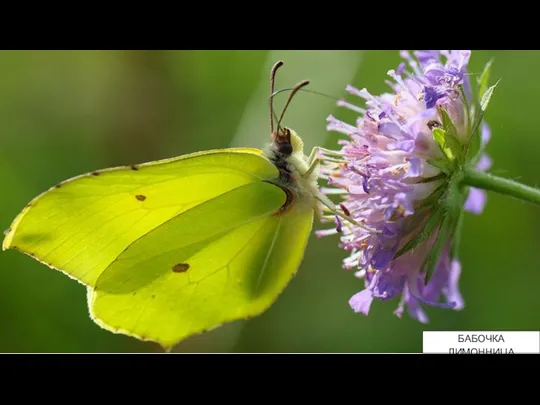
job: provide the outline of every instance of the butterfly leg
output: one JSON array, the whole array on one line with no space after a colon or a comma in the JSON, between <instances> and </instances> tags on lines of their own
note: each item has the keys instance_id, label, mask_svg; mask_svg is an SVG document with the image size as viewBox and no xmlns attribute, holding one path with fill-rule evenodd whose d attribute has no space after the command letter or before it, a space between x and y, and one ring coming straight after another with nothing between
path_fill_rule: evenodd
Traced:
<instances>
[{"instance_id":1,"label":"butterfly leg","mask_svg":"<svg viewBox=\"0 0 540 405\"><path fill-rule=\"evenodd\" d=\"M308 164L308 168L303 175L304 178L309 177L322 161L327 162L332 162L340 164L347 163L347 161L342 159L333 158L326 156L322 158L318 156L321 151L327 155L340 156L344 156L341 152L332 151L321 147L314 147L311 152L307 160ZM343 212L325 195L319 191L314 197L330 212L354 225L373 233L380 233L381 231L368 227L356 221L348 215Z\"/></svg>"},{"instance_id":2,"label":"butterfly leg","mask_svg":"<svg viewBox=\"0 0 540 405\"><path fill-rule=\"evenodd\" d=\"M315 197L318 201L326 207L327 211L347 221L352 224L361 228L371 233L381 233L381 231L367 226L362 223L355 220L351 217L338 209L334 203L323 194L319 192Z\"/></svg>"},{"instance_id":3,"label":"butterfly leg","mask_svg":"<svg viewBox=\"0 0 540 405\"><path fill-rule=\"evenodd\" d=\"M304 178L309 177L314 170L319 166L322 161L343 164L347 163L347 160L339 159L327 156L323 158L319 157L319 153L323 151L326 155L335 156L343 156L342 152L333 151L318 146L313 148L308 158L307 157L308 168L303 175Z\"/></svg>"}]
</instances>

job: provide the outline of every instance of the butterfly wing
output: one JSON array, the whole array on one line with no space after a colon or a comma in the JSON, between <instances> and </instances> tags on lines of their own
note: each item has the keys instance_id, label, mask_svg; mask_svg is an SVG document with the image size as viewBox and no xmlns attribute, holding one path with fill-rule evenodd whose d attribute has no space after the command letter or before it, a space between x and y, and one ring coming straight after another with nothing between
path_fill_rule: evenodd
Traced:
<instances>
[{"instance_id":1,"label":"butterfly wing","mask_svg":"<svg viewBox=\"0 0 540 405\"><path fill-rule=\"evenodd\" d=\"M107 330L136 337L142 340L155 341L169 351L178 342L194 334L213 329L225 323L258 315L270 306L286 286L298 269L312 228L313 210L308 206L296 204L285 213L275 213L285 203L286 195L280 188L265 182L256 182L233 190L187 211L158 227L128 247L101 275L95 289L88 288L88 303L93 320Z\"/></svg>"},{"instance_id":2,"label":"butterfly wing","mask_svg":"<svg viewBox=\"0 0 540 405\"><path fill-rule=\"evenodd\" d=\"M86 174L61 183L32 200L15 219L7 230L2 249L17 249L87 285L94 286L101 273L131 244L162 224L190 209L238 187L278 176L278 170L256 149L237 148L196 153L134 166L113 168ZM199 222L193 221L189 225L196 228Z\"/></svg>"}]
</instances>

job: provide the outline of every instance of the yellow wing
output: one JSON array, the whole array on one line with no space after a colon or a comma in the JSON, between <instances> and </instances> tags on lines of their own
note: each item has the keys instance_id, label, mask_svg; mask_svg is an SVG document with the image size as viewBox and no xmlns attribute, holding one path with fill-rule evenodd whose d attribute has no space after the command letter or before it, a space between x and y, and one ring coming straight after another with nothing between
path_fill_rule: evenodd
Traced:
<instances>
[{"instance_id":1,"label":"yellow wing","mask_svg":"<svg viewBox=\"0 0 540 405\"><path fill-rule=\"evenodd\" d=\"M88 304L93 320L107 330L136 337L142 340L154 341L169 350L178 342L194 334L213 329L225 323L258 315L274 302L298 270L312 229L313 211L307 204L294 204L285 214L278 211L285 202L286 194L279 188L264 181L237 188L176 217L152 231L131 245L104 271L95 288L88 288Z\"/></svg>"},{"instance_id":2,"label":"yellow wing","mask_svg":"<svg viewBox=\"0 0 540 405\"><path fill-rule=\"evenodd\" d=\"M133 242L170 219L193 207L238 187L278 176L278 170L262 154L259 149L231 148L184 155L180 157L126 167L119 167L92 172L60 183L32 200L15 219L8 229L3 244L3 249L16 249L55 269L59 270L86 285L94 286L101 273Z\"/></svg>"}]
</instances>

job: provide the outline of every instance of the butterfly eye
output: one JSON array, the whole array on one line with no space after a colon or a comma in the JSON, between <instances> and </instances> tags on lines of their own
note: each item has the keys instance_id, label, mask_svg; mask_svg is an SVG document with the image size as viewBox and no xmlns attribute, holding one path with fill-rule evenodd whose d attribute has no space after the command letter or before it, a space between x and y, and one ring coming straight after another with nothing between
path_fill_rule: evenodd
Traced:
<instances>
[{"instance_id":1,"label":"butterfly eye","mask_svg":"<svg viewBox=\"0 0 540 405\"><path fill-rule=\"evenodd\" d=\"M276 151L281 154L285 156L289 156L293 153L293 148L291 142L291 134L289 128L285 128L281 131L278 131L273 134L273 140Z\"/></svg>"},{"instance_id":2,"label":"butterfly eye","mask_svg":"<svg viewBox=\"0 0 540 405\"><path fill-rule=\"evenodd\" d=\"M282 144L278 144L278 152L284 155L288 156L292 154L293 149L291 144L289 143L284 143Z\"/></svg>"}]
</instances>

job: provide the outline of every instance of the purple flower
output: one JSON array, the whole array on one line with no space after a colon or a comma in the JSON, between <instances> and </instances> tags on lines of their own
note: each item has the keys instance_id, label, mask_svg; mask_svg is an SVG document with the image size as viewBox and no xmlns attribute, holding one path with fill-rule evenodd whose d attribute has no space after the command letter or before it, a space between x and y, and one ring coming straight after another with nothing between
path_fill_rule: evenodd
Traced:
<instances>
[{"instance_id":1,"label":"purple flower","mask_svg":"<svg viewBox=\"0 0 540 405\"><path fill-rule=\"evenodd\" d=\"M365 106L361 107L342 101L337 104L361 114L354 126L329 116L328 130L342 133L347 137L339 141L343 163L328 159L321 168L321 177L328 181L328 186L321 189L329 196L338 196L345 213L358 222L378 231L374 232L345 220L336 221L334 228L318 231L319 236L340 234L340 246L349 253L343 262L344 269L353 269L357 277L364 280L364 288L348 301L353 310L367 315L374 300L400 300L395 314L400 317L406 308L410 316L424 323L428 321L424 305L459 310L465 306L458 285L461 269L460 262L453 252L455 220L448 229L442 225L451 217L444 201L450 195L458 197L459 209L478 214L483 210L487 196L482 190L470 188L467 195L453 194L452 181L460 166L472 162L467 155L475 123L470 108L474 103L467 71L471 51L417 51L412 54L401 51L404 62L395 70L389 70L391 92L374 97L367 90L346 86L349 93L365 100ZM477 169L487 170L492 162L481 151L475 158ZM482 151L490 137L489 128L484 123L481 127ZM430 271L430 279L426 283L426 274Z\"/></svg>"}]
</instances>

